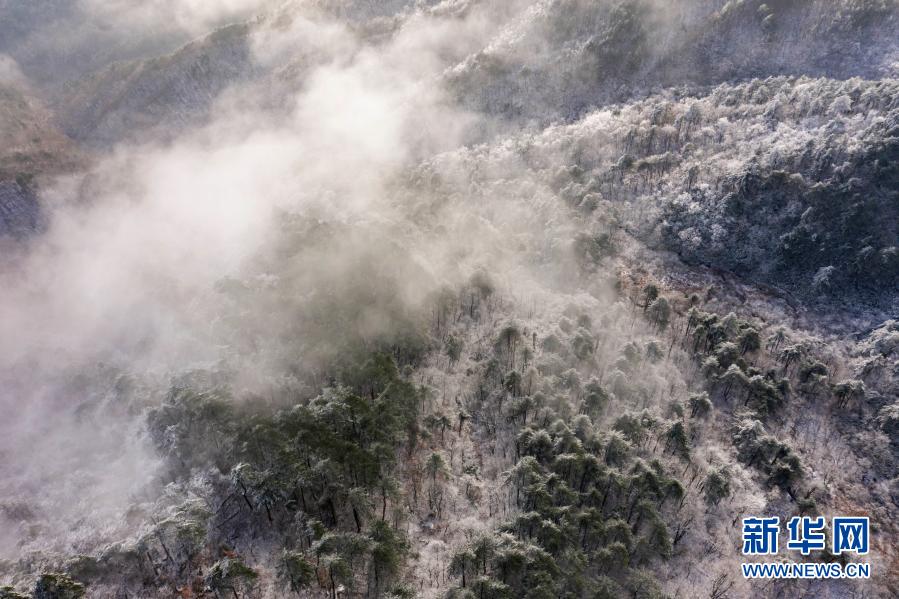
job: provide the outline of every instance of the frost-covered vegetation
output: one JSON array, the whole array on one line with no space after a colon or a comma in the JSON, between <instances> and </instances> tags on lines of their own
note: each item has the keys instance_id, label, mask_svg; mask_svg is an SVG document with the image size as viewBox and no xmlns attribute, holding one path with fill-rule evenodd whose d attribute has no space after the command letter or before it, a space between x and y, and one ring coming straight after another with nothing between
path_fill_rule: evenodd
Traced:
<instances>
[{"instance_id":1,"label":"frost-covered vegetation","mask_svg":"<svg viewBox=\"0 0 899 599\"><path fill-rule=\"evenodd\" d=\"M91 165L14 157L0 187L28 191L42 224L0 238L0 313L0 434L0 599L106 597L453 597L457 598L882 597L895 596L899 503L899 85L895 78L899 10L886 1L517 1L236 3L235 20L256 9L260 17L218 30L164 56L142 55L137 42L122 45L120 61L61 88L24 87L56 110L53 135L89 149ZM740 577L742 516L870 515L872 579L749 583ZM197 3L187 28L167 25L152 50L229 14ZM42 81L52 63L21 51L22 77ZM96 4L94 18L125 26L131 21ZM814 560L853 559L824 552Z\"/></svg>"},{"instance_id":2,"label":"frost-covered vegetation","mask_svg":"<svg viewBox=\"0 0 899 599\"><path fill-rule=\"evenodd\" d=\"M652 246L674 250L684 261L738 273L751 281L771 285L811 303L841 301L849 308L877 307L886 312L896 305L899 275L895 160L899 89L893 80L872 82L855 79L766 78L738 84L722 84L708 90L672 91L640 101L596 111L573 125L551 128L536 137L519 139L521 159L561 197L589 218L612 220Z\"/></svg>"}]
</instances>

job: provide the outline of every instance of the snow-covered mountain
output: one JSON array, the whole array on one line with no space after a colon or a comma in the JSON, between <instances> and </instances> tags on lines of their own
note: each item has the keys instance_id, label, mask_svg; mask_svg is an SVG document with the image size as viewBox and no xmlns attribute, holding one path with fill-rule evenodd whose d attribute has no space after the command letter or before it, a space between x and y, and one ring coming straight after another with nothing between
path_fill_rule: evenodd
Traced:
<instances>
[{"instance_id":1,"label":"snow-covered mountain","mask_svg":"<svg viewBox=\"0 0 899 599\"><path fill-rule=\"evenodd\" d=\"M899 6L889 0L602 0L291 1L158 2L88 0L0 2L0 307L0 586L0 599L94 597L889 597L898 593L899 414ZM871 517L871 579L748 581L741 576L740 519L749 515ZM822 552L809 560L845 563L845 557Z\"/></svg>"}]
</instances>

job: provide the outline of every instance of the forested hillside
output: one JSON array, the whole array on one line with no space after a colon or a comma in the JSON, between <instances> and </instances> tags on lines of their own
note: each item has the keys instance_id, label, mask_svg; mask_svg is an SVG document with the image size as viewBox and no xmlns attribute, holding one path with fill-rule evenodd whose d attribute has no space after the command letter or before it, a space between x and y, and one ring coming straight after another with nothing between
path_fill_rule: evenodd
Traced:
<instances>
[{"instance_id":1,"label":"forested hillside","mask_svg":"<svg viewBox=\"0 0 899 599\"><path fill-rule=\"evenodd\" d=\"M558 598L894 597L899 590L899 6L888 0L673 1L625 0L258 1L163 3L40 0L26 8L1 1L0 128L11 149L0 155L0 599L337 597ZM871 517L871 579L748 581L741 576L741 519L750 515ZM790 559L843 564L858 558L824 552Z\"/></svg>"}]
</instances>

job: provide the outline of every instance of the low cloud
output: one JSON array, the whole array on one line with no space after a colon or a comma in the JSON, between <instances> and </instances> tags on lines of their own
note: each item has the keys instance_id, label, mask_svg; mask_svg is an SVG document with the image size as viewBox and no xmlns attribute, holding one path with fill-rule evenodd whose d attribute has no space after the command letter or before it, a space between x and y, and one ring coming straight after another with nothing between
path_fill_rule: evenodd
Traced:
<instances>
[{"instance_id":1,"label":"low cloud","mask_svg":"<svg viewBox=\"0 0 899 599\"><path fill-rule=\"evenodd\" d=\"M25 549L60 548L80 534L84 551L113 536L122 513L153 478L156 459L141 440L142 407L158 402L174 378L195 368L225 368L249 391L258 392L268 376L282 376L292 362L311 369L334 357L344 335L376 338L414 322L429 295L445 284L458 282L489 255L501 232L483 222L473 229L454 216L448 229L435 228L445 209L428 197L412 196L404 183L408 169L429 156L458 147L481 122L450 103L438 82L444 67L466 48L451 50L455 36L469 44L486 29L482 15L440 17L400 28L383 44L365 44L344 24L301 15L281 30L260 28L255 39L259 64L273 64L289 50L294 37L310 34L319 60L294 91L286 112L270 112L265 91L253 86L229 90L215 106L210 124L166 142L151 141L118 147L88 172L63 178L42 197L49 211L49 231L32 240L25 255L6 257L0 276L0 373L5 381L0 408L8 416L0 425L0 453L7 482L0 506L33 505L30 520L47 528L33 537L23 528L5 528L0 552L11 558ZM95 16L126 27L151 22L165 6L178 4L175 19L185 27L200 27L258 6L253 2L144 4L94 1L84 4ZM255 298L249 304L228 291L228 281L236 281ZM433 202L433 215L416 214L409 202L424 209Z\"/></svg>"}]
</instances>

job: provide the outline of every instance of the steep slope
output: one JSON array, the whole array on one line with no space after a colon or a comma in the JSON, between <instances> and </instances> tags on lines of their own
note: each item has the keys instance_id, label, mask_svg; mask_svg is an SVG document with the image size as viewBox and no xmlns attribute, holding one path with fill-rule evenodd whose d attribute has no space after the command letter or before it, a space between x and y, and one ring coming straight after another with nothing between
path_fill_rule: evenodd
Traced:
<instances>
[{"instance_id":1,"label":"steep slope","mask_svg":"<svg viewBox=\"0 0 899 599\"><path fill-rule=\"evenodd\" d=\"M335 2L291 3L267 19L226 27L159 58L114 64L68 88L57 108L68 133L97 149L117 146L67 193L85 205L62 211L1 278L9 292L0 297L0 407L14 415L0 437L0 571L0 597L396 597L890 597L899 592L899 330L894 318L899 300L895 50L897 6L881 1L583 2ZM745 581L740 574L740 517L869 515L872 522L871 580ZM825 550L809 561L846 562ZM9 194L32 193L21 176ZM5 114L28 114L13 100Z\"/></svg>"},{"instance_id":2,"label":"steep slope","mask_svg":"<svg viewBox=\"0 0 899 599\"><path fill-rule=\"evenodd\" d=\"M196 2L159 2L149 3L132 0L113 2L98 0L36 0L28 2L13 0L0 0L0 54L10 55L36 87L48 94L58 91L62 84L73 81L115 62L141 60L170 52L215 28L250 18L257 12L277 3L264 0L240 0L216 3Z\"/></svg>"},{"instance_id":3,"label":"steep slope","mask_svg":"<svg viewBox=\"0 0 899 599\"><path fill-rule=\"evenodd\" d=\"M740 273L745 280L781 288L808 306L825 308L834 301L844 310L882 319L897 307L897 247L899 241L894 154L896 150L896 91L894 81L772 78L734 85L728 83L698 94L668 93L589 115L580 124L548 130L539 141L567 154L555 185L567 201L588 213L610 204L633 233L656 248L674 250L685 261Z\"/></svg>"},{"instance_id":4,"label":"steep slope","mask_svg":"<svg viewBox=\"0 0 899 599\"><path fill-rule=\"evenodd\" d=\"M232 102L267 103L272 110L290 110L289 101L301 86L308 73L333 57L334 48L325 47L330 26L325 23L336 16L345 21L346 27L364 39L389 35L399 18L413 3L407 0L379 3L340 1L288 3L264 13L265 2L260 2L259 17L224 26L184 45L171 53L125 61L117 61L70 81L51 95L59 126L74 139L96 148L108 147L120 141L148 140L158 136L171 138L186 128L206 124L222 95ZM317 31L314 23L325 24L323 30Z\"/></svg>"},{"instance_id":5,"label":"steep slope","mask_svg":"<svg viewBox=\"0 0 899 599\"><path fill-rule=\"evenodd\" d=\"M620 101L666 87L689 85L714 85L721 82L761 76L784 75L828 76L837 78L895 76L898 30L894 2L878 0L834 3L812 0L769 2L745 0L699 3L682 0L671 2L636 1L596 3L577 0L534 2L483 50L449 72L449 83L461 100L474 107L509 118L545 122L576 117L591 107Z\"/></svg>"},{"instance_id":6,"label":"steep slope","mask_svg":"<svg viewBox=\"0 0 899 599\"><path fill-rule=\"evenodd\" d=\"M0 153L0 237L10 235L21 237L33 232L40 226L42 220L37 197L35 192L39 181L79 168L85 163L73 142L53 126L51 114L33 97L19 86L0 83L0 137L5 141Z\"/></svg>"},{"instance_id":7,"label":"steep slope","mask_svg":"<svg viewBox=\"0 0 899 599\"><path fill-rule=\"evenodd\" d=\"M56 108L57 118L62 129L74 139L95 147L103 147L142 135L152 135L155 128L169 133L199 123L208 113L214 100L226 88L252 77L254 70L248 45L249 26L243 24L226 27L167 56L113 64L85 78L71 84L64 90Z\"/></svg>"}]
</instances>

